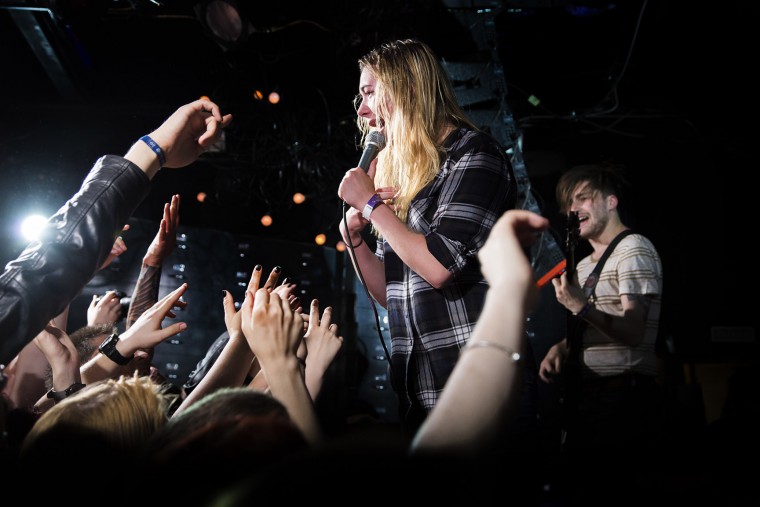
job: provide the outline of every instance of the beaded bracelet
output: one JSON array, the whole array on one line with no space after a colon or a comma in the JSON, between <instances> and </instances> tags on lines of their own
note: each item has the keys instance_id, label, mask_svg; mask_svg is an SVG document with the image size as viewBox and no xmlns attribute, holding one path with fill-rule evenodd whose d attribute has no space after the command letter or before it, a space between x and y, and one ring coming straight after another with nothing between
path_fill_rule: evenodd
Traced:
<instances>
[{"instance_id":1,"label":"beaded bracelet","mask_svg":"<svg viewBox=\"0 0 760 507\"><path fill-rule=\"evenodd\" d=\"M503 352L514 362L518 362L521 358L520 354L507 347L500 344L484 340L478 340L474 341L469 341L462 349L460 353L473 348L480 347L490 347L494 348Z\"/></svg>"},{"instance_id":2,"label":"beaded bracelet","mask_svg":"<svg viewBox=\"0 0 760 507\"><path fill-rule=\"evenodd\" d=\"M158 158L160 166L163 167L166 162L164 153L161 147L148 135L145 135L139 139L146 143L156 154Z\"/></svg>"}]
</instances>

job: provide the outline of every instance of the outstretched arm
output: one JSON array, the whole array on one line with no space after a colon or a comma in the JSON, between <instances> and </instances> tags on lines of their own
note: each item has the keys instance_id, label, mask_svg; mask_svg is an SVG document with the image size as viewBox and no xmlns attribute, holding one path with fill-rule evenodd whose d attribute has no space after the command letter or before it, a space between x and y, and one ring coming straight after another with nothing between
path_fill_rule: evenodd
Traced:
<instances>
[{"instance_id":1,"label":"outstretched arm","mask_svg":"<svg viewBox=\"0 0 760 507\"><path fill-rule=\"evenodd\" d=\"M49 220L38 241L33 242L13 261L8 264L0 277L0 355L0 363L6 363L37 335L53 317L59 314L82 289L109 256L114 239L135 209L148 193L150 181L160 168L157 154L141 140L134 144L123 158L108 155L99 159L84 181L79 191ZM199 100L181 107L150 135L162 149L167 167L183 167L195 161L216 139L220 132L231 120L231 115L222 116L217 105L207 100Z\"/></svg>"},{"instance_id":2,"label":"outstretched arm","mask_svg":"<svg viewBox=\"0 0 760 507\"><path fill-rule=\"evenodd\" d=\"M234 299L230 291L225 291L223 303L225 322L229 337L219 356L199 383L187 396L174 413L174 416L182 412L206 395L223 387L238 387L243 385L244 381L254 359L254 355L242 330L242 312L234 308ZM252 272L247 291L253 292L258 290L263 271L261 265L256 265ZM264 285L264 289L274 287L281 271L277 268L272 270Z\"/></svg>"},{"instance_id":3,"label":"outstretched arm","mask_svg":"<svg viewBox=\"0 0 760 507\"><path fill-rule=\"evenodd\" d=\"M314 299L311 304L308 328L304 338L307 348L305 375L305 381L312 399L316 401L321 390L325 373L335 358L343 344L343 337L337 335L338 328L337 324L332 323L332 307L326 307L320 320L318 300Z\"/></svg>"},{"instance_id":4,"label":"outstretched arm","mask_svg":"<svg viewBox=\"0 0 760 507\"><path fill-rule=\"evenodd\" d=\"M303 433L307 440L313 444L321 441L321 432L313 403L303 378L297 355L297 350L303 335L303 320L299 313L293 312L288 301L281 299L277 293L270 293L263 288L257 291L255 295L249 291L242 306L242 328L250 347L258 359L265 374L273 396L285 405L291 418Z\"/></svg>"},{"instance_id":5,"label":"outstretched arm","mask_svg":"<svg viewBox=\"0 0 760 507\"><path fill-rule=\"evenodd\" d=\"M159 230L149 246L144 257L140 273L134 289L126 321L127 329L138 319L140 315L154 304L158 299L160 282L163 262L172 252L176 244L176 236L179 225L179 216L180 196L176 194L172 196L171 203L164 204L163 216L159 226Z\"/></svg>"},{"instance_id":6,"label":"outstretched arm","mask_svg":"<svg viewBox=\"0 0 760 507\"><path fill-rule=\"evenodd\" d=\"M47 390L45 380L50 364L37 343L39 339L39 334L32 342L28 343L14 359L9 367L9 372L14 373L7 385L3 390L3 394L7 395L11 406L31 408ZM120 313L119 298L110 293L99 300L94 296L87 312L87 325L118 321ZM104 269L117 257L127 250L123 240L119 235L115 241L107 259L99 269ZM63 311L52 320L41 333L45 333L51 324L60 330L66 330L71 305L66 305ZM129 226L125 225L123 230L128 230ZM15 381L22 378L22 382Z\"/></svg>"},{"instance_id":7,"label":"outstretched arm","mask_svg":"<svg viewBox=\"0 0 760 507\"><path fill-rule=\"evenodd\" d=\"M157 154L148 144L142 141L136 142L123 157L137 165L151 180L162 167L173 168L179 168L184 167L192 163L218 139L222 128L226 127L232 120L231 115L222 115L218 106L207 99L200 99L177 109L159 128L150 133L150 137L160 148L166 161L162 166Z\"/></svg>"},{"instance_id":8,"label":"outstretched arm","mask_svg":"<svg viewBox=\"0 0 760 507\"><path fill-rule=\"evenodd\" d=\"M82 383L79 368L80 357L75 346L68 335L52 322L34 338L33 343L45 357L51 366L52 372L53 388L56 392L63 393L70 387ZM36 410L43 412L53 406L55 402L44 395L34 405Z\"/></svg>"},{"instance_id":9,"label":"outstretched arm","mask_svg":"<svg viewBox=\"0 0 760 507\"><path fill-rule=\"evenodd\" d=\"M522 246L531 242L535 233L548 228L548 220L533 212L522 210L509 210L498 220L484 246L478 253L483 273L490 285L483 311L472 335L453 371L438 402L416 435L411 450L416 453L441 451L470 454L482 451L492 444L516 405L520 379L519 354L522 348L524 333L523 326L530 306L537 295L532 270Z\"/></svg>"},{"instance_id":10,"label":"outstretched arm","mask_svg":"<svg viewBox=\"0 0 760 507\"><path fill-rule=\"evenodd\" d=\"M163 329L161 325L165 317L174 317L173 308L184 308L187 304L179 300L187 288L188 284L183 284L156 303L147 311L143 313L133 326L120 335L116 347L117 353L126 358L134 358L129 363L123 366L117 364L102 353L98 354L80 368L82 380L87 384L106 378L112 378L122 374L128 374L134 371L135 367L134 363L139 361L140 357L135 357L135 353L139 351L150 350L160 343L186 329L187 324L183 322L177 322Z\"/></svg>"}]
</instances>

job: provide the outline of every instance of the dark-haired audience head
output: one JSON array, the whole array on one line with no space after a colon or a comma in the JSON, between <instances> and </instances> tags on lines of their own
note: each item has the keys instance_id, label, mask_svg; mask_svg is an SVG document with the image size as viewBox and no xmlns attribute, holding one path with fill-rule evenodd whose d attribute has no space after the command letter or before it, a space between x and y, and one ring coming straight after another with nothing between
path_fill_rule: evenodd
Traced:
<instances>
[{"instance_id":1,"label":"dark-haired audience head","mask_svg":"<svg viewBox=\"0 0 760 507\"><path fill-rule=\"evenodd\" d=\"M147 449L147 460L160 472L171 471L184 484L181 492L172 491L171 496L176 500L177 493L183 498L195 501L210 499L223 488L235 483L240 478L295 454L308 451L308 443L298 428L293 424L284 405L267 394L242 387L220 389L206 396L187 409L171 418L165 427L154 436Z\"/></svg>"},{"instance_id":2,"label":"dark-haired audience head","mask_svg":"<svg viewBox=\"0 0 760 507\"><path fill-rule=\"evenodd\" d=\"M230 418L242 415L260 416L265 415L290 423L290 418L284 405L273 397L269 395L243 387L226 387L213 392L205 396L182 412L173 416L160 434L156 435L152 442L153 448L160 448L165 442L173 441L176 436L186 435L205 426L210 422L226 420Z\"/></svg>"}]
</instances>

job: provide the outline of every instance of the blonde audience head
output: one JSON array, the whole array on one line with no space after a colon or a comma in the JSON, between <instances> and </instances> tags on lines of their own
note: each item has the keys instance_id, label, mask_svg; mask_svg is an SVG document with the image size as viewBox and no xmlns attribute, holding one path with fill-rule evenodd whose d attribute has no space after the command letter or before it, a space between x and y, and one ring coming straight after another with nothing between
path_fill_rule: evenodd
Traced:
<instances>
[{"instance_id":1,"label":"blonde audience head","mask_svg":"<svg viewBox=\"0 0 760 507\"><path fill-rule=\"evenodd\" d=\"M167 422L167 410L171 400L164 393L165 387L157 385L148 378L135 375L131 377L122 376L117 379L108 379L90 385L73 396L61 401L42 415L32 428L23 443L22 454L26 453L41 441L42 437L56 430L67 427L98 436L114 447L128 449L141 446L160 428Z\"/></svg>"}]
</instances>

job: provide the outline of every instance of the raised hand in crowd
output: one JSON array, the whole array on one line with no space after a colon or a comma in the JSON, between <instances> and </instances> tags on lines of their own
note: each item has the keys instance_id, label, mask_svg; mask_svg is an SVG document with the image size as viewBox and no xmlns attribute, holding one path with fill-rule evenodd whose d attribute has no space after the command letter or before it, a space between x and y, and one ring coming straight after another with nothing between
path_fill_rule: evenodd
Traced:
<instances>
[{"instance_id":1,"label":"raised hand in crowd","mask_svg":"<svg viewBox=\"0 0 760 507\"><path fill-rule=\"evenodd\" d=\"M227 126L233 120L231 115L222 115L218 106L214 103L207 99L200 99L179 108L159 127L149 134L149 138L160 148L164 160L160 160L155 150L146 143L140 142L132 146L124 157L145 170L151 178L156 174L161 167L172 168L179 168L184 167L192 163L215 143L221 133L221 129Z\"/></svg>"},{"instance_id":2,"label":"raised hand in crowd","mask_svg":"<svg viewBox=\"0 0 760 507\"><path fill-rule=\"evenodd\" d=\"M126 243L124 242L123 237L120 235L116 237L116 238L109 254L104 263L100 266L100 270L102 270L109 266L115 259L124 253L127 249ZM130 227L129 224L125 224L122 230L124 232L128 231Z\"/></svg>"},{"instance_id":3,"label":"raised hand in crowd","mask_svg":"<svg viewBox=\"0 0 760 507\"><path fill-rule=\"evenodd\" d=\"M188 394L174 413L176 415L182 412L205 396L223 387L242 387L247 376L254 377L258 370L251 372L255 358L242 331L242 313L235 308L234 299L231 293L225 290L223 300L224 317L228 337L226 342L211 366L207 368L204 376ZM261 282L263 270L261 265L256 265L252 271L247 290L257 291ZM270 273L263 286L263 290L271 290L275 288L282 269L277 265Z\"/></svg>"},{"instance_id":4,"label":"raised hand in crowd","mask_svg":"<svg viewBox=\"0 0 760 507\"><path fill-rule=\"evenodd\" d=\"M105 295L101 296L94 294L87 310L87 325L92 326L100 324L113 324L119 321L122 312L121 299L116 291L108 291Z\"/></svg>"},{"instance_id":5,"label":"raised hand in crowd","mask_svg":"<svg viewBox=\"0 0 760 507\"><path fill-rule=\"evenodd\" d=\"M278 293L282 299L284 299L290 303L291 307L294 311L300 312L302 309L300 297L296 295L297 284L293 282L291 278L286 277L281 284L273 288L272 291Z\"/></svg>"},{"instance_id":6,"label":"raised hand in crowd","mask_svg":"<svg viewBox=\"0 0 760 507\"><path fill-rule=\"evenodd\" d=\"M120 299L115 291L108 291L105 295L101 296L94 294L87 310L87 325L91 326L102 324L116 323L122 316L122 311ZM113 261L128 250L123 238L120 234L115 240L110 252L107 258L100 268L102 270L109 266ZM129 230L130 225L126 223L121 230L125 232Z\"/></svg>"},{"instance_id":7,"label":"raised hand in crowd","mask_svg":"<svg viewBox=\"0 0 760 507\"><path fill-rule=\"evenodd\" d=\"M200 99L179 108L146 138L136 141L123 157L108 155L100 158L83 182L81 188L50 218L38 241L31 243L15 260L8 263L0 280L0 324L0 363L5 363L13 358L46 326L50 319L59 314L81 290L111 254L115 232L120 230L149 191L149 182L162 167L177 168L191 164L219 138L222 129L232 121L231 115L222 115L218 106L209 100ZM55 286L59 290L49 291L49 286Z\"/></svg>"},{"instance_id":8,"label":"raised hand in crowd","mask_svg":"<svg viewBox=\"0 0 760 507\"><path fill-rule=\"evenodd\" d=\"M321 432L312 401L305 383L297 354L299 346L303 338L303 320L300 313L293 311L289 302L283 299L275 292L270 293L265 287L255 292L248 291L241 308L242 314L242 328L251 349L256 356L266 377L272 395L286 406L291 417L309 442L316 443L321 440Z\"/></svg>"},{"instance_id":9,"label":"raised hand in crowd","mask_svg":"<svg viewBox=\"0 0 760 507\"><path fill-rule=\"evenodd\" d=\"M343 337L338 335L338 325L332 322L332 307L328 306L324 309L321 319L319 313L320 309L318 300L313 299L310 308L310 315L308 321L308 327L303 339L307 354L305 360L305 381L312 399L316 401L322 387L325 373L339 352L343 344Z\"/></svg>"},{"instance_id":10,"label":"raised hand in crowd","mask_svg":"<svg viewBox=\"0 0 760 507\"><path fill-rule=\"evenodd\" d=\"M53 397L44 396L34 405L37 411L43 412L49 408L55 403L75 393L85 385L81 383L80 366L80 357L75 345L67 333L56 327L52 322L35 337L32 342L44 355L52 370L52 388L49 392Z\"/></svg>"},{"instance_id":11,"label":"raised hand in crowd","mask_svg":"<svg viewBox=\"0 0 760 507\"><path fill-rule=\"evenodd\" d=\"M174 194L170 203L165 203L162 216L157 233L148 248L144 256L139 276L134 288L126 321L126 328L128 328L138 319L140 315L154 304L158 300L163 261L173 252L176 245L176 237L179 225L180 195Z\"/></svg>"},{"instance_id":12,"label":"raised hand in crowd","mask_svg":"<svg viewBox=\"0 0 760 507\"><path fill-rule=\"evenodd\" d=\"M149 246L143 260L143 264L160 267L165 259L171 254L176 245L176 236L179 226L180 194L174 194L171 199L171 203L164 203L163 215L159 225L159 230Z\"/></svg>"},{"instance_id":13,"label":"raised hand in crowd","mask_svg":"<svg viewBox=\"0 0 760 507\"><path fill-rule=\"evenodd\" d=\"M533 272L523 248L535 240L536 234L548 228L548 219L528 210L509 210L499 218L482 249L478 253L482 271L489 284L489 289L481 316L452 373L436 406L415 435L412 450L416 452L439 452L469 454L482 453L497 440L517 405L520 383L519 361L524 339L524 323L532 304L536 303L537 291L533 278Z\"/></svg>"},{"instance_id":14,"label":"raised hand in crowd","mask_svg":"<svg viewBox=\"0 0 760 507\"><path fill-rule=\"evenodd\" d=\"M100 353L81 367L83 382L90 383L105 378L113 378L124 374L129 375L145 363L145 355L150 353L156 345L186 329L186 322L178 322L164 328L160 327L165 317L175 318L173 308L185 308L187 304L180 299L189 285L185 283L167 295L140 316L135 323L120 336L115 333L103 342ZM132 363L137 360L137 365Z\"/></svg>"}]
</instances>

